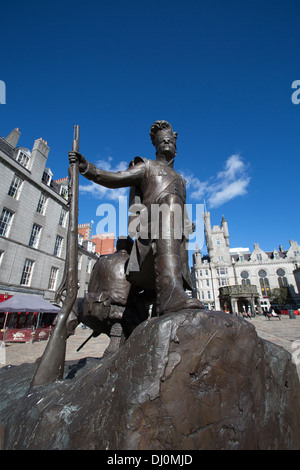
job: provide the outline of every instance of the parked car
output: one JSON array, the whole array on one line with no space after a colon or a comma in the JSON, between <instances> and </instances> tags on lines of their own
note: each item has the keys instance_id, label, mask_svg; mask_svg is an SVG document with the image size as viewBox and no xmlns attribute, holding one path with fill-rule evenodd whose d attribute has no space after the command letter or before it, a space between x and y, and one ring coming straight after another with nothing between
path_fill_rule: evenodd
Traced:
<instances>
[{"instance_id":1,"label":"parked car","mask_svg":"<svg viewBox=\"0 0 300 470\"><path fill-rule=\"evenodd\" d=\"M282 310L279 312L283 315L289 315L289 311L287 310ZM294 310L295 315L299 315L299 310Z\"/></svg>"}]
</instances>

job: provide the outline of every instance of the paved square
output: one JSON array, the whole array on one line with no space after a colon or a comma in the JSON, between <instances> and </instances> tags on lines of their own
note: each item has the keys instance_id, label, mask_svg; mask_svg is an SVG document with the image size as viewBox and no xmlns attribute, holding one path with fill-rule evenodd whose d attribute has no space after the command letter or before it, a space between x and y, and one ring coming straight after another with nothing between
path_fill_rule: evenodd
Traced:
<instances>
[{"instance_id":1,"label":"paved square","mask_svg":"<svg viewBox=\"0 0 300 470\"><path fill-rule=\"evenodd\" d=\"M300 315L294 319L290 319L288 315L282 315L280 320L275 318L270 320L263 316L256 316L255 318L247 320L253 324L259 336L282 347L291 353L296 364L299 377L300 377ZM75 329L75 334L70 337L67 342L66 359L68 361L78 360L87 357L94 357L98 358L102 357L105 350L109 343L108 337L103 334L95 338L91 338L89 342L77 353L77 349L88 337L92 333L89 328L83 329L80 325ZM5 348L0 349L0 367L10 364L13 365L19 365L25 363L32 363L43 354L46 345L46 341L41 341L32 343L6 343Z\"/></svg>"}]
</instances>

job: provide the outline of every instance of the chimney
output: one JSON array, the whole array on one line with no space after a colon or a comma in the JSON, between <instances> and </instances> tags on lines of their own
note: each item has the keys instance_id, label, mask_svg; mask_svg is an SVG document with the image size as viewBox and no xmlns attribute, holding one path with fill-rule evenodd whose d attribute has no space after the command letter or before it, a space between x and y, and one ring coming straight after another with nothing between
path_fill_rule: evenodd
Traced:
<instances>
[{"instance_id":1,"label":"chimney","mask_svg":"<svg viewBox=\"0 0 300 470\"><path fill-rule=\"evenodd\" d=\"M47 160L50 148L48 146L46 141L41 138L40 138L36 140L35 139L34 145L32 150L32 154L34 154L36 152L40 152Z\"/></svg>"},{"instance_id":2,"label":"chimney","mask_svg":"<svg viewBox=\"0 0 300 470\"><path fill-rule=\"evenodd\" d=\"M21 133L19 130L19 128L15 128L6 138L5 140L13 147L16 148L18 143L19 138L21 134Z\"/></svg>"},{"instance_id":3,"label":"chimney","mask_svg":"<svg viewBox=\"0 0 300 470\"><path fill-rule=\"evenodd\" d=\"M48 147L47 142L41 138L36 140L35 139L34 145L32 151L31 163L31 167L32 175L34 176L41 181L42 180L46 164L50 148Z\"/></svg>"}]
</instances>

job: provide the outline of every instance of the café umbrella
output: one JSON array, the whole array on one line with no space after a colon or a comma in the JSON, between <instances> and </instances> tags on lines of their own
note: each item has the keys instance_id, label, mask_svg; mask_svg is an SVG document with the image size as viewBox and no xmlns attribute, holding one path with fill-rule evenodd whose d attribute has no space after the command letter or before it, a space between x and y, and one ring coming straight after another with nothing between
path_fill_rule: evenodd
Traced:
<instances>
[{"instance_id":1,"label":"caf\u00e9 umbrella","mask_svg":"<svg viewBox=\"0 0 300 470\"><path fill-rule=\"evenodd\" d=\"M0 303L0 312L14 313L17 312L26 312L49 313L57 313L60 311L60 307L55 306L41 297L36 295L20 294L16 294L7 300Z\"/></svg>"},{"instance_id":2,"label":"caf\u00e9 umbrella","mask_svg":"<svg viewBox=\"0 0 300 470\"><path fill-rule=\"evenodd\" d=\"M9 299L0 303L0 312L29 312L52 313L57 313L60 311L60 307L55 306L41 297L36 295L20 294L16 294Z\"/></svg>"}]
</instances>

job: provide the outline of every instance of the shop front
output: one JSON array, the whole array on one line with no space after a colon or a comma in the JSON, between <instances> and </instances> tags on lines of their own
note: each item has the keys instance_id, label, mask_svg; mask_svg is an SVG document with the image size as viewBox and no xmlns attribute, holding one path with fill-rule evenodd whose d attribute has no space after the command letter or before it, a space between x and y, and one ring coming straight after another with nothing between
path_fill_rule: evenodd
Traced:
<instances>
[{"instance_id":1,"label":"shop front","mask_svg":"<svg viewBox=\"0 0 300 470\"><path fill-rule=\"evenodd\" d=\"M258 294L256 286L252 285L233 285L219 288L219 294L221 309L230 313L255 316L257 314L261 314L262 311L259 294Z\"/></svg>"},{"instance_id":2,"label":"shop front","mask_svg":"<svg viewBox=\"0 0 300 470\"><path fill-rule=\"evenodd\" d=\"M15 295L9 299L0 303L0 341L9 342L30 342L44 340L48 338L54 326L55 319L60 308L51 304L40 297L32 295Z\"/></svg>"}]
</instances>

